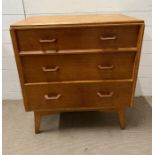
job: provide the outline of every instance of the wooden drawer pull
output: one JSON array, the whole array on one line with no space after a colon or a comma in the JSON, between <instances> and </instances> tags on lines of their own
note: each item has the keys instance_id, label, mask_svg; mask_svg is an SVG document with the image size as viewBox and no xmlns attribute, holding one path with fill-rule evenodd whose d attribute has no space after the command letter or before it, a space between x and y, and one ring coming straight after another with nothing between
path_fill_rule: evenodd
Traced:
<instances>
[{"instance_id":1,"label":"wooden drawer pull","mask_svg":"<svg viewBox=\"0 0 155 155\"><path fill-rule=\"evenodd\" d=\"M113 96L113 92L105 93L97 92L98 97L102 98L106 98L111 97Z\"/></svg>"},{"instance_id":2,"label":"wooden drawer pull","mask_svg":"<svg viewBox=\"0 0 155 155\"><path fill-rule=\"evenodd\" d=\"M44 95L45 100L58 100L61 96L61 94L58 94L54 96L50 96L47 94Z\"/></svg>"},{"instance_id":3,"label":"wooden drawer pull","mask_svg":"<svg viewBox=\"0 0 155 155\"><path fill-rule=\"evenodd\" d=\"M53 50L55 49L51 50L45 50L44 52L45 54L49 54L58 53L58 50Z\"/></svg>"},{"instance_id":4,"label":"wooden drawer pull","mask_svg":"<svg viewBox=\"0 0 155 155\"><path fill-rule=\"evenodd\" d=\"M58 39L54 38L49 40L40 39L39 42L42 43L52 43L56 42L56 40Z\"/></svg>"},{"instance_id":5,"label":"wooden drawer pull","mask_svg":"<svg viewBox=\"0 0 155 155\"><path fill-rule=\"evenodd\" d=\"M59 70L61 68L58 66L54 66L56 67L50 68L42 67L42 70L45 72L55 72Z\"/></svg>"},{"instance_id":6,"label":"wooden drawer pull","mask_svg":"<svg viewBox=\"0 0 155 155\"><path fill-rule=\"evenodd\" d=\"M115 36L111 37L100 37L100 40L104 41L105 39L105 41L108 40L116 40L118 38Z\"/></svg>"},{"instance_id":7,"label":"wooden drawer pull","mask_svg":"<svg viewBox=\"0 0 155 155\"><path fill-rule=\"evenodd\" d=\"M114 66L112 65L108 66L98 65L98 67L97 65L98 69L105 70L109 70L114 68Z\"/></svg>"}]
</instances>

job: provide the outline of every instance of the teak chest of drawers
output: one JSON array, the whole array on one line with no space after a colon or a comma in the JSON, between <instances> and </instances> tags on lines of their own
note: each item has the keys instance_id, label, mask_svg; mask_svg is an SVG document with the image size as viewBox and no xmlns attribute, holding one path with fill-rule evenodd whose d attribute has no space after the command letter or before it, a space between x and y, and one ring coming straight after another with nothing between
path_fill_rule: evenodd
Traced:
<instances>
[{"instance_id":1,"label":"teak chest of drawers","mask_svg":"<svg viewBox=\"0 0 155 155\"><path fill-rule=\"evenodd\" d=\"M136 83L141 50L142 41L144 29L144 22L145 21L122 15L81 15L79 16L58 16L30 17L25 20L12 25L11 25L10 29L14 50L21 85L25 108L26 111L34 111L35 123L35 132L38 133L40 124L41 116L47 114L58 112L83 111L110 111L117 112L119 117L120 127L125 128L125 108L128 106L132 106Z\"/></svg>"}]
</instances>

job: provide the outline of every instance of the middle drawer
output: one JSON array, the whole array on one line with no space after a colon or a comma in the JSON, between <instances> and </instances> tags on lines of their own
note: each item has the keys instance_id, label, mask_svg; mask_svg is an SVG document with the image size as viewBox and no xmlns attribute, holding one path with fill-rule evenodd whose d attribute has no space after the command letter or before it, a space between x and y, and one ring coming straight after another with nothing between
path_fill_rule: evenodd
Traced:
<instances>
[{"instance_id":1,"label":"middle drawer","mask_svg":"<svg viewBox=\"0 0 155 155\"><path fill-rule=\"evenodd\" d=\"M21 57L22 65L24 76L25 83L42 82L63 81L85 80L93 80L114 79L128 79L132 78L132 74L135 57L135 53L133 52L122 52L118 53L102 53L80 54L76 54L54 55L43 55L23 56Z\"/></svg>"}]
</instances>

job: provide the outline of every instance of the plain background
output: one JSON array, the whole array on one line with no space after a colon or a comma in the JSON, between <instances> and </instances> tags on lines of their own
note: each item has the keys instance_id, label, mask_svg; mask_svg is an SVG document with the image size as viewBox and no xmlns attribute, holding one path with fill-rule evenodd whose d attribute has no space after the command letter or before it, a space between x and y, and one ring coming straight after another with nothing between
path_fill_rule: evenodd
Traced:
<instances>
[{"instance_id":1,"label":"plain background","mask_svg":"<svg viewBox=\"0 0 155 155\"><path fill-rule=\"evenodd\" d=\"M131 16L143 19L145 20L145 30L143 44L141 59L136 90L136 96L151 96L152 92L152 7L151 0L123 0L125 1L119 0L83 0L30 0L3 0L2 23L2 37L3 41L2 46L2 84L3 90L2 94L3 99L20 99L22 98L16 66L14 58L12 46L9 31L9 25L17 21L22 20L30 16L49 15L57 15L90 14L95 14L120 13Z\"/></svg>"}]
</instances>

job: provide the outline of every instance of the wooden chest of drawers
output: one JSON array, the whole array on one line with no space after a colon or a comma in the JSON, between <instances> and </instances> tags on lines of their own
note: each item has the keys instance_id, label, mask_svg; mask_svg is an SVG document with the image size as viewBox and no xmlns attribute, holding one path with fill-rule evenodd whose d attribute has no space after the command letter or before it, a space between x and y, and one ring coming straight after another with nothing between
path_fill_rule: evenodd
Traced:
<instances>
[{"instance_id":1,"label":"wooden chest of drawers","mask_svg":"<svg viewBox=\"0 0 155 155\"><path fill-rule=\"evenodd\" d=\"M82 15L80 16L59 16L31 17L18 23L11 25L10 29L19 76L21 85L25 108L26 111L34 111L35 121L35 132L39 133L40 120L42 115L58 112L83 111L113 111L118 113L121 128L125 128L125 108L132 106L138 70L143 35L144 27L144 21L122 15Z\"/></svg>"}]
</instances>

